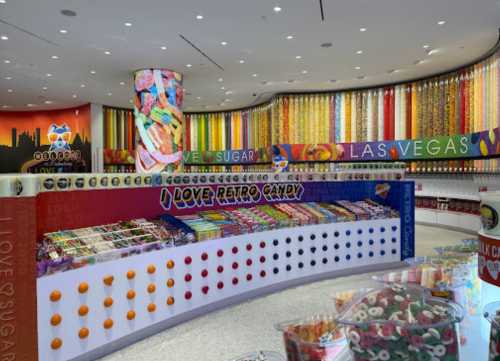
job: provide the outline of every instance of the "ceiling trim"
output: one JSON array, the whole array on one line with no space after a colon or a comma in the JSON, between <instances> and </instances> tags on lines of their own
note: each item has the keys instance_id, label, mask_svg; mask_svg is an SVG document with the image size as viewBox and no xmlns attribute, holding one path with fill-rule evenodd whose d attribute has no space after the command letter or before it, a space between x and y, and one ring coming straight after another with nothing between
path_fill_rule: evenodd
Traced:
<instances>
[{"instance_id":1,"label":"ceiling trim","mask_svg":"<svg viewBox=\"0 0 500 361\"><path fill-rule=\"evenodd\" d=\"M319 94L334 93L350 91L356 91L387 87L388 86L393 86L420 81L422 81L460 71L487 59L500 49L500 27L498 33L498 39L492 48L484 54L477 58L465 64L440 72L416 78L393 82L367 86L363 87L345 88L342 89L328 90L294 91L280 92L275 93L267 100L260 103L238 108L216 111L202 111L182 112L185 114L203 114L224 113L248 110L269 104L274 98L285 95L298 95Z\"/></svg>"}]
</instances>

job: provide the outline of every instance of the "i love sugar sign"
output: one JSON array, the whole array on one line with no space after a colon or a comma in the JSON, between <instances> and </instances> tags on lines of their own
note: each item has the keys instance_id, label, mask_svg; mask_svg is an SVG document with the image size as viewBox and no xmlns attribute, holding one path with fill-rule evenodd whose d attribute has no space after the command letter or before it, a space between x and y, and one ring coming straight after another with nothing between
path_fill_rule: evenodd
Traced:
<instances>
[{"instance_id":1,"label":"i love sugar sign","mask_svg":"<svg viewBox=\"0 0 500 361\"><path fill-rule=\"evenodd\" d=\"M479 237L480 243L478 264L479 270L479 276L482 280L495 285L500 286L500 239L494 239L480 233Z\"/></svg>"}]
</instances>

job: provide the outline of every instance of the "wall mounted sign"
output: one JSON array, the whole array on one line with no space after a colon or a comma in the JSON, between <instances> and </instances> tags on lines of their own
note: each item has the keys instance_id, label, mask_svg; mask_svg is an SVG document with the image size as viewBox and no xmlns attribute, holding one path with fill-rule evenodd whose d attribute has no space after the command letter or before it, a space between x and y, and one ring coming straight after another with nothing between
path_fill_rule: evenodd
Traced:
<instances>
[{"instance_id":1,"label":"wall mounted sign","mask_svg":"<svg viewBox=\"0 0 500 361\"><path fill-rule=\"evenodd\" d=\"M50 173L73 172L91 172L90 115L90 106L86 105L77 108L49 111L19 112L0 112L0 173Z\"/></svg>"}]
</instances>

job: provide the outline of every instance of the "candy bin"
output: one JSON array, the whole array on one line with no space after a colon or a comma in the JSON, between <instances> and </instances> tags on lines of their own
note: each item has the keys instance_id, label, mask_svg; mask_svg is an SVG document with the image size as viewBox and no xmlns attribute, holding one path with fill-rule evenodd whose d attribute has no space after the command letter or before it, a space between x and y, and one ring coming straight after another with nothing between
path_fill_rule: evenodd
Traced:
<instances>
[{"instance_id":1,"label":"candy bin","mask_svg":"<svg viewBox=\"0 0 500 361\"><path fill-rule=\"evenodd\" d=\"M495 302L489 304L485 306L484 312L484 316L491 324L490 338L489 351L489 361L500 361L500 302Z\"/></svg>"},{"instance_id":2,"label":"candy bin","mask_svg":"<svg viewBox=\"0 0 500 361\"><path fill-rule=\"evenodd\" d=\"M463 318L463 310L460 305L444 299L431 297L420 287L393 283L379 288L369 292L345 311L337 321L345 327L344 331L348 340L353 361L366 361L370 360L389 361L459 361L459 338L457 325Z\"/></svg>"},{"instance_id":3,"label":"candy bin","mask_svg":"<svg viewBox=\"0 0 500 361\"><path fill-rule=\"evenodd\" d=\"M325 315L315 315L313 317L288 321L276 325L276 329L283 333L285 348L288 361L330 361L337 360L339 356L346 352L346 344L344 335L333 316Z\"/></svg>"},{"instance_id":4,"label":"candy bin","mask_svg":"<svg viewBox=\"0 0 500 361\"><path fill-rule=\"evenodd\" d=\"M276 352L270 351L257 351L240 356L235 359L231 359L230 361L285 361L284 357L280 354Z\"/></svg>"}]
</instances>

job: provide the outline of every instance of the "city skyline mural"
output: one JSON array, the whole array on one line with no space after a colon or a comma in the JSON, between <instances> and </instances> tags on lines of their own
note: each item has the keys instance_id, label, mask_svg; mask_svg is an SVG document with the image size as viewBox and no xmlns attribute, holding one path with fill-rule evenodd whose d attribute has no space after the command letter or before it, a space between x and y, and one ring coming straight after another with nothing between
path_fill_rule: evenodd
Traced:
<instances>
[{"instance_id":1,"label":"city skyline mural","mask_svg":"<svg viewBox=\"0 0 500 361\"><path fill-rule=\"evenodd\" d=\"M13 173L17 172L30 173L87 172L91 171L90 115L90 105L61 110L26 112L0 112L0 173Z\"/></svg>"}]
</instances>

